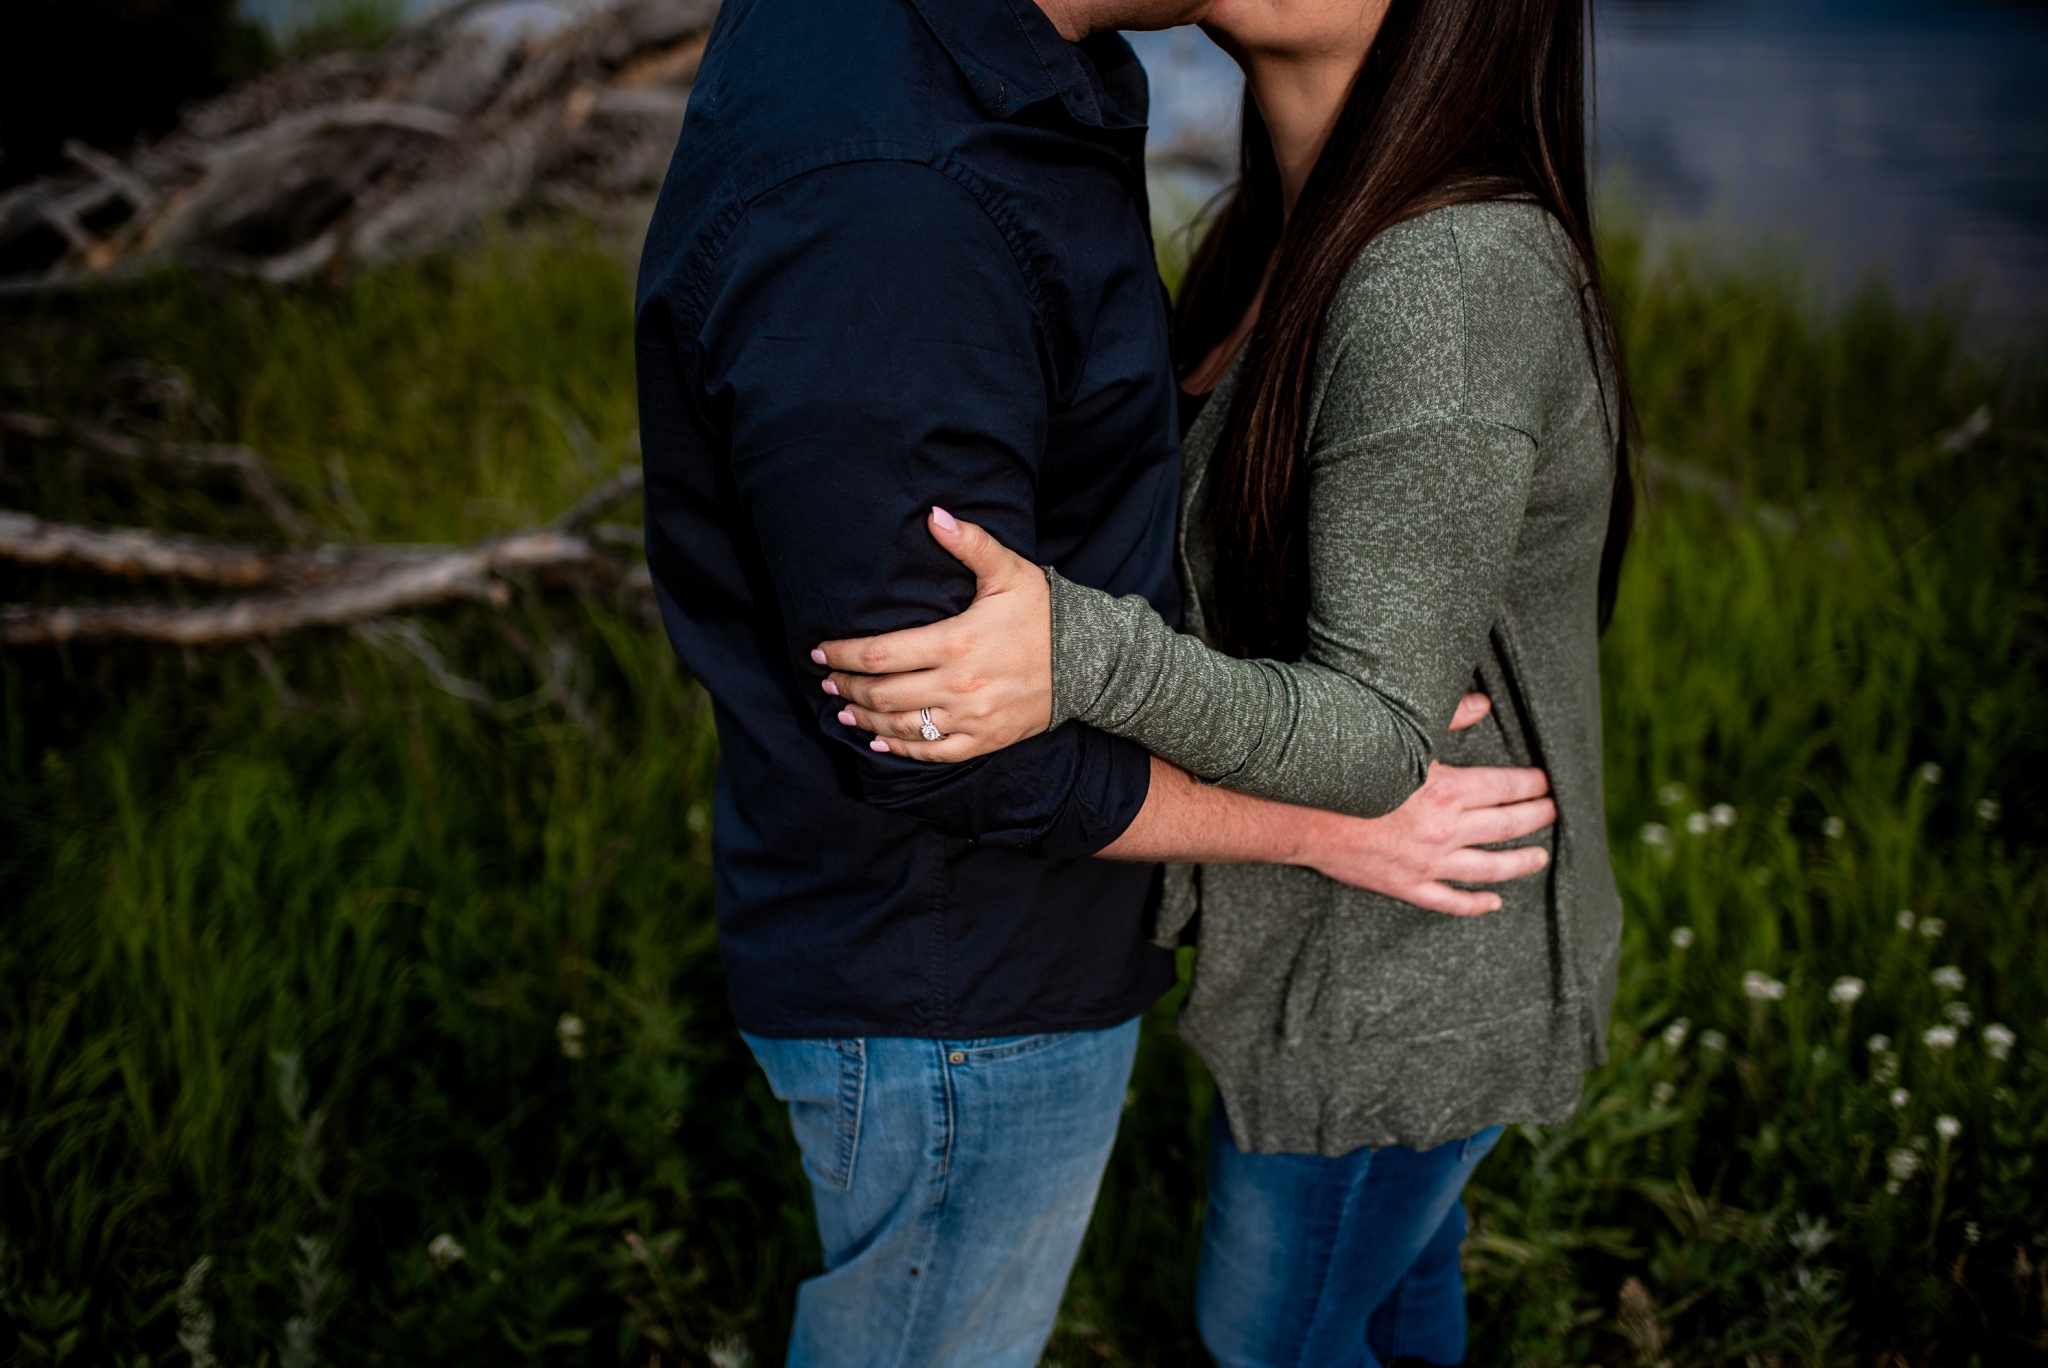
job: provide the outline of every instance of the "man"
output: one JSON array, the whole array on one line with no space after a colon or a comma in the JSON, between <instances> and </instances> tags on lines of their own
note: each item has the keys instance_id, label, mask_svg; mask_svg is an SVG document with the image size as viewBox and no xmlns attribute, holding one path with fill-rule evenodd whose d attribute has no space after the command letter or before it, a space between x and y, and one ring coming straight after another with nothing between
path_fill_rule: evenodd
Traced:
<instances>
[{"instance_id":1,"label":"man","mask_svg":"<svg viewBox=\"0 0 2048 1368\"><path fill-rule=\"evenodd\" d=\"M1356 863L1365 826L1199 786L1127 742L1072 724L961 766L925 765L874 752L823 691L815 643L930 622L962 610L974 580L924 532L936 504L1076 581L1179 612L1171 559L1178 472L1166 302L1153 263L1144 180L1145 78L1117 28L1159 28L1197 18L1202 0L728 0L711 37L643 257L636 316L651 566L672 643L714 700L722 750L713 829L719 914L733 1012L778 1096L787 1101L814 1194L827 1271L800 1290L790 1364L1032 1365L1046 1341L1115 1134L1142 1010L1174 981L1172 954L1146 939L1160 858Z\"/></svg>"}]
</instances>

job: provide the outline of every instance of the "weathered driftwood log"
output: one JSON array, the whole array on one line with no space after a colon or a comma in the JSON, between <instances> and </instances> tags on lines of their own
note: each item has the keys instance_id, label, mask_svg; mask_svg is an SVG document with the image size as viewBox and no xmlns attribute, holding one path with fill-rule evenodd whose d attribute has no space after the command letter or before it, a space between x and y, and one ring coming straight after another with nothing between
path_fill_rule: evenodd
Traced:
<instances>
[{"instance_id":1,"label":"weathered driftwood log","mask_svg":"<svg viewBox=\"0 0 2048 1368\"><path fill-rule=\"evenodd\" d=\"M393 565L366 562L368 573L312 590L191 607L153 604L70 605L48 608L19 605L0 606L0 643L22 645L128 640L189 646L230 644L313 626L342 625L461 599L490 600L504 595L498 577L508 572L583 565L593 560L593 548L587 538L548 529L520 534Z\"/></svg>"},{"instance_id":2,"label":"weathered driftwood log","mask_svg":"<svg viewBox=\"0 0 2048 1368\"><path fill-rule=\"evenodd\" d=\"M282 556L263 548L129 528L101 529L47 522L25 514L0 509L0 558L24 564L85 571L126 578L172 577L224 587L249 588L272 584L280 578Z\"/></svg>"},{"instance_id":3,"label":"weathered driftwood log","mask_svg":"<svg viewBox=\"0 0 2048 1368\"><path fill-rule=\"evenodd\" d=\"M277 592L197 605L142 603L0 606L0 644L19 646L124 640L188 646L232 644L314 626L346 625L463 599L503 602L509 574L591 567L613 573L628 590L644 591L649 584L644 569L605 555L584 527L607 507L639 491L638 469L621 472L547 527L523 531L461 547L393 546L284 551L134 529L98 529L46 522L24 514L0 511L0 559L128 577L163 576L223 587L270 588Z\"/></svg>"},{"instance_id":4,"label":"weathered driftwood log","mask_svg":"<svg viewBox=\"0 0 2048 1368\"><path fill-rule=\"evenodd\" d=\"M444 248L493 220L555 205L627 223L657 189L676 139L718 0L456 0L406 28L381 52L327 54L279 68L190 110L171 135L118 156L78 144L67 149L73 168L0 194L0 295L58 289L131 275L174 259L286 281Z\"/></svg>"}]
</instances>

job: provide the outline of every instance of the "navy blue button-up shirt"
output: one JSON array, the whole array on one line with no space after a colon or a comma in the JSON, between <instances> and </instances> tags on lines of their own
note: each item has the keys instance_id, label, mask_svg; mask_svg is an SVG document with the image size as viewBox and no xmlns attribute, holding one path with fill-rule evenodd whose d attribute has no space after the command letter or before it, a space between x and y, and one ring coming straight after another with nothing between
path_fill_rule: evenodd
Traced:
<instances>
[{"instance_id":1,"label":"navy blue button-up shirt","mask_svg":"<svg viewBox=\"0 0 2048 1368\"><path fill-rule=\"evenodd\" d=\"M984 526L1016 552L1111 593L1140 593L1177 618L1171 551L1178 471L1165 299L1153 264L1143 178L1146 78L1121 37L1066 43L1031 0L727 0L712 34L643 255L635 313L651 566L671 642L713 699L722 749L713 838L722 942L733 1008L743 1028L770 1036L908 1035L953 1039L1109 1026L1139 1012L1172 981L1171 958L1142 935L1155 867L1089 859L1123 832L1145 801L1149 758L1136 746L1074 723L965 765L931 766L869 751L867 735L841 725L809 652L817 642L929 623L971 602L973 578L929 538L923 520L934 503Z\"/></svg>"}]
</instances>

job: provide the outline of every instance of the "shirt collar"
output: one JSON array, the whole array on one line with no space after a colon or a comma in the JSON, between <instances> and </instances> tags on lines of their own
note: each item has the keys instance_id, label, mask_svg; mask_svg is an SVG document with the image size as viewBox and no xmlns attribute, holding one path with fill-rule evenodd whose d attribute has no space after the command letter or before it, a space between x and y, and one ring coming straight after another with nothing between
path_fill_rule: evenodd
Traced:
<instances>
[{"instance_id":1,"label":"shirt collar","mask_svg":"<svg viewBox=\"0 0 2048 1368\"><path fill-rule=\"evenodd\" d=\"M1090 126L1115 129L1142 126L1142 119L1134 119L1105 100L1103 89L1087 68L1088 57L1060 34L1034 0L910 0L961 70L987 114L1005 120L1026 106L1057 96L1074 119ZM1111 35L1127 54L1129 50L1120 36Z\"/></svg>"}]
</instances>

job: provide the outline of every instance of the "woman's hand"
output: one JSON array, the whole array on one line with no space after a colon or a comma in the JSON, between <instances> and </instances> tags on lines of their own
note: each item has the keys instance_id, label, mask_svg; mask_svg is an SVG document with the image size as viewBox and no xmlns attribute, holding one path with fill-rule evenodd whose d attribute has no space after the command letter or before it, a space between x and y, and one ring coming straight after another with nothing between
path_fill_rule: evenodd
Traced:
<instances>
[{"instance_id":1,"label":"woman's hand","mask_svg":"<svg viewBox=\"0 0 2048 1368\"><path fill-rule=\"evenodd\" d=\"M962 522L935 506L927 519L932 537L977 575L976 598L963 613L937 623L873 637L828 641L812 651L812 660L834 670L821 684L823 691L846 701L837 720L875 735L870 748L922 761L958 762L999 750L1048 729L1052 710L1051 598L1043 570L1006 548L977 524ZM1485 694L1470 693L1463 697L1449 726L1455 732L1485 717L1491 706ZM931 742L921 738L924 708L945 739Z\"/></svg>"},{"instance_id":2,"label":"woman's hand","mask_svg":"<svg viewBox=\"0 0 2048 1368\"><path fill-rule=\"evenodd\" d=\"M930 625L869 638L826 642L812 652L812 660L835 671L821 684L824 691L847 701L838 720L876 735L870 748L919 760L957 762L999 750L1048 729L1052 708L1051 597L1043 570L1003 546L983 529L933 507L927 523L934 539L977 575L975 601L959 615ZM927 709L945 740L923 741L921 709Z\"/></svg>"},{"instance_id":3,"label":"woman's hand","mask_svg":"<svg viewBox=\"0 0 2048 1368\"><path fill-rule=\"evenodd\" d=\"M1502 904L1498 893L1454 888L1451 883L1496 883L1528 876L1544 868L1550 857L1541 845L1495 850L1476 848L1526 836L1556 822L1556 810L1542 769L1462 768L1432 763L1426 783L1395 812L1374 820L1319 813L1294 862L1314 869L1335 880L1449 915L1474 916L1497 910Z\"/></svg>"}]
</instances>

